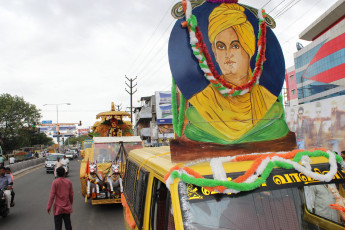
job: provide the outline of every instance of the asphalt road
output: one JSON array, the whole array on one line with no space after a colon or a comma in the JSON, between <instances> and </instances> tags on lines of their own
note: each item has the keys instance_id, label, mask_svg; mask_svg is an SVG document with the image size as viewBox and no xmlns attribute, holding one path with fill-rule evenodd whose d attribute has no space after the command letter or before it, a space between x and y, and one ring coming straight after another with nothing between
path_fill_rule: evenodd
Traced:
<instances>
[{"instance_id":1,"label":"asphalt road","mask_svg":"<svg viewBox=\"0 0 345 230\"><path fill-rule=\"evenodd\" d=\"M54 180L53 174L46 174L45 167L39 167L16 176L14 180L14 189L16 194L15 199L15 207L11 208L9 217L4 218L0 217L0 229L13 230L47 230L54 229L54 221L52 213L49 216L46 211L46 207L49 196L52 181ZM74 230L120 230L125 229L123 219L122 204L110 205L102 205L92 206L90 202L85 203L84 199L81 194L81 189L79 175L79 161L74 160L70 162L70 173L67 178L72 181L74 190L74 197L73 212L71 216L72 225Z\"/></svg>"}]
</instances>

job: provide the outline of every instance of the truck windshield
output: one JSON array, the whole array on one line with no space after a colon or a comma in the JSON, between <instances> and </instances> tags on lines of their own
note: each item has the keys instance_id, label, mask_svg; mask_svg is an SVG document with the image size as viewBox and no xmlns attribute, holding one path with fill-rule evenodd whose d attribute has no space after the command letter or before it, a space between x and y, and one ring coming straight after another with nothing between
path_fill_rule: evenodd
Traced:
<instances>
[{"instance_id":1,"label":"truck windshield","mask_svg":"<svg viewBox=\"0 0 345 230\"><path fill-rule=\"evenodd\" d=\"M179 186L180 190L180 200L186 229L201 229L205 230L220 229L263 229L314 229L320 226L320 222L325 222L323 228L328 229L327 224L331 223L339 226L343 226L345 216L343 212L339 210L331 209L328 205L338 203L343 206L344 189L342 184L332 184L328 185L320 184L303 187L296 187L273 190L245 192L235 195L213 194L201 188L190 185ZM202 192L197 192L196 188L202 190Z\"/></svg>"},{"instance_id":2,"label":"truck windshield","mask_svg":"<svg viewBox=\"0 0 345 230\"><path fill-rule=\"evenodd\" d=\"M93 159L94 162L103 163L115 160L115 158L119 150L119 143L96 143L94 148Z\"/></svg>"}]
</instances>

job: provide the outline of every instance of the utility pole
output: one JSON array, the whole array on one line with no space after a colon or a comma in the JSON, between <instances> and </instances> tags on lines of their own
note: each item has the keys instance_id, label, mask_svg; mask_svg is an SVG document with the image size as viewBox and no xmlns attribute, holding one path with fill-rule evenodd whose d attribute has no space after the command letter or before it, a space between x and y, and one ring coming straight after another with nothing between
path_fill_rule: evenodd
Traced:
<instances>
[{"instance_id":1,"label":"utility pole","mask_svg":"<svg viewBox=\"0 0 345 230\"><path fill-rule=\"evenodd\" d=\"M136 76L134 79L130 78L132 79L127 78L126 74L125 76L126 78L129 82L129 84L126 83L128 82L125 82L128 87L129 87L130 91L130 92L125 88L126 91L129 95L130 93L130 101L131 117L131 122L133 126L133 117L132 119L133 105L132 101L133 99L133 94L137 92L136 88L134 92L133 93L133 88L137 86L137 84L136 82L134 86L133 84L133 80L134 82L137 78Z\"/></svg>"}]
</instances>

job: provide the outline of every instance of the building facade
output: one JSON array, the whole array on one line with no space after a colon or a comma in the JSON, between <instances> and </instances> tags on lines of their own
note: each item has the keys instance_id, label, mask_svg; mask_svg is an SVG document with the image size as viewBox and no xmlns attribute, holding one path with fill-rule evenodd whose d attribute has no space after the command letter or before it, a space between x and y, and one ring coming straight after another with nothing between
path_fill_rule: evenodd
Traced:
<instances>
[{"instance_id":1,"label":"building facade","mask_svg":"<svg viewBox=\"0 0 345 230\"><path fill-rule=\"evenodd\" d=\"M286 70L286 77L287 95L289 103L286 108L286 119L290 129L296 133L298 148L303 149L322 147L338 152L345 149L345 18L344 14L345 10L345 0L340 0L329 9L299 35L301 39L311 42L304 47L298 46L299 50L294 55L294 66Z\"/></svg>"},{"instance_id":2,"label":"building facade","mask_svg":"<svg viewBox=\"0 0 345 230\"><path fill-rule=\"evenodd\" d=\"M294 57L295 67L295 73L298 95L298 104L302 104L320 100L337 96L345 95L345 19L344 15L345 9L345 1L339 1L305 30L301 33L300 38L304 40L311 41L311 43L302 49L295 53Z\"/></svg>"},{"instance_id":3,"label":"building facade","mask_svg":"<svg viewBox=\"0 0 345 230\"><path fill-rule=\"evenodd\" d=\"M170 139L174 137L174 133L172 123L172 114L171 95L171 91L158 91L160 92L155 92L155 94L151 96L141 98L141 107L136 107L134 111L135 115L135 119L134 134L140 136L145 142L145 146L155 146L168 145Z\"/></svg>"}]
</instances>

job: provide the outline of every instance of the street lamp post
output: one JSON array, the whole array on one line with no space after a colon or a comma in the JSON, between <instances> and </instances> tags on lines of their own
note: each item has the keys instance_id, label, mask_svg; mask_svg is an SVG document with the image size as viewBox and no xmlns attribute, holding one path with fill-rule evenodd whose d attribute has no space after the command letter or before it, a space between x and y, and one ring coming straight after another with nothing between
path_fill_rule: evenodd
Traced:
<instances>
[{"instance_id":1,"label":"street lamp post","mask_svg":"<svg viewBox=\"0 0 345 230\"><path fill-rule=\"evenodd\" d=\"M50 105L54 105L56 106L57 116L57 136L58 148L58 152L60 152L60 142L59 133L59 129L58 114L58 106L61 105L65 105L63 104L67 105L71 105L71 103L61 103L57 104L45 104L42 106Z\"/></svg>"}]
</instances>

